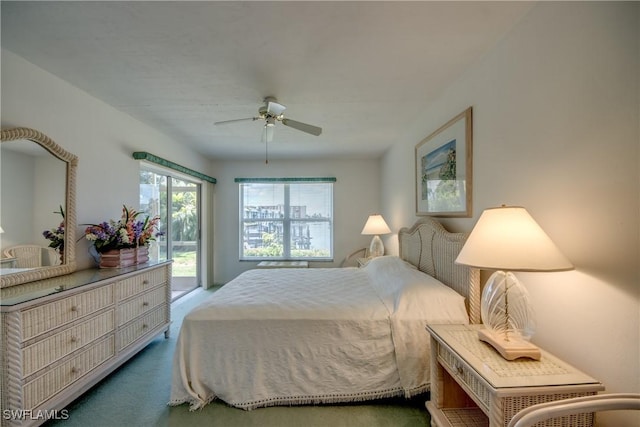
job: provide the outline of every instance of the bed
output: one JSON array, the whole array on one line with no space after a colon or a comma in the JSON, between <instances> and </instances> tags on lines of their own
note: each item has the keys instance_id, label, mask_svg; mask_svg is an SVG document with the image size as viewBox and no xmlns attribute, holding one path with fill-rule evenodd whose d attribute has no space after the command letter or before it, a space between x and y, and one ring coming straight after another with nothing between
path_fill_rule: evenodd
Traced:
<instances>
[{"instance_id":1,"label":"bed","mask_svg":"<svg viewBox=\"0 0 640 427\"><path fill-rule=\"evenodd\" d=\"M170 405L189 403L191 411L200 408L217 398L232 406L248 410L266 406L352 402L399 396L411 397L429 389L429 343L425 323L478 323L480 319L479 298L479 271L453 263L463 244L466 234L448 232L436 220L425 218L410 228L403 228L399 233L399 255L375 258L362 268L260 269L246 271L228 283L184 317L174 356Z\"/></svg>"}]
</instances>

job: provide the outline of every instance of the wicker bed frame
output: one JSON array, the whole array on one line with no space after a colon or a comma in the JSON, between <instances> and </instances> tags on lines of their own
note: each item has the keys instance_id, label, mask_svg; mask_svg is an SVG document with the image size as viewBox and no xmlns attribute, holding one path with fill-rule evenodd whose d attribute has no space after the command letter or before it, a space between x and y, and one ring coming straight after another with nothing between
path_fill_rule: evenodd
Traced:
<instances>
[{"instance_id":1,"label":"wicker bed frame","mask_svg":"<svg viewBox=\"0 0 640 427\"><path fill-rule=\"evenodd\" d=\"M465 233L450 233L439 222L432 218L426 217L416 222L411 228L401 228L398 234L400 257L415 266L420 270L439 280L466 298L467 309L471 323L481 323L480 304L480 274L479 270L456 264L455 260L469 235Z\"/></svg>"}]
</instances>

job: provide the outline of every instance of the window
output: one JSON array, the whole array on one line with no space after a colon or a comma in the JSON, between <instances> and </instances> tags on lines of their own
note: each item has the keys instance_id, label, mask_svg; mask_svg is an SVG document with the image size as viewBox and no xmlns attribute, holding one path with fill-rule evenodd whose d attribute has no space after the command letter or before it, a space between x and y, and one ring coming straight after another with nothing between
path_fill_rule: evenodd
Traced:
<instances>
[{"instance_id":1,"label":"window","mask_svg":"<svg viewBox=\"0 0 640 427\"><path fill-rule=\"evenodd\" d=\"M240 195L240 260L284 259L289 260L333 260L333 183L336 178L298 179L246 179L238 178Z\"/></svg>"}]
</instances>

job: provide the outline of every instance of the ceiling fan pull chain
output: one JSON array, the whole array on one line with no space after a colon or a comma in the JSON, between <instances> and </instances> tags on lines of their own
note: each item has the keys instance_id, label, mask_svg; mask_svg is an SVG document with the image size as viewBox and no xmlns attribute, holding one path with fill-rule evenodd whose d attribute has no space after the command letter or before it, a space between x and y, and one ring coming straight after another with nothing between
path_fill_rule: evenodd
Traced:
<instances>
[{"instance_id":1,"label":"ceiling fan pull chain","mask_svg":"<svg viewBox=\"0 0 640 427\"><path fill-rule=\"evenodd\" d=\"M265 164L268 164L268 140L265 140Z\"/></svg>"}]
</instances>

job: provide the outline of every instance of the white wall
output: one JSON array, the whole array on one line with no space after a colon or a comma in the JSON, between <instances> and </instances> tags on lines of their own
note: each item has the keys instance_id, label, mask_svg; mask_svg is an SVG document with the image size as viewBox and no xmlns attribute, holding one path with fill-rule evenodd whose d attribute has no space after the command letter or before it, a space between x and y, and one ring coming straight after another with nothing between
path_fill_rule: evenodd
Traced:
<instances>
[{"instance_id":1,"label":"white wall","mask_svg":"<svg viewBox=\"0 0 640 427\"><path fill-rule=\"evenodd\" d=\"M223 161L213 162L211 175L217 179L214 202L215 208L214 266L216 283L225 283L244 271L254 267L257 262L239 261L239 217L238 213L239 199L238 185L233 179L241 177L336 177L337 181L334 185L334 262L315 262L310 264L315 267L336 267L350 253L359 248L368 247L371 237L359 235L369 215L380 210L380 165L378 160L343 160L319 159L314 161L270 160L268 166L262 161Z\"/></svg>"},{"instance_id":2,"label":"white wall","mask_svg":"<svg viewBox=\"0 0 640 427\"><path fill-rule=\"evenodd\" d=\"M639 150L640 142L640 3L541 2L536 6L494 49L445 91L382 159L383 212L394 230L416 221L414 204L413 151L416 143L469 106L473 106L474 157L473 218L443 220L453 231L470 231L484 208L505 204L524 205L576 267L574 272L519 274L531 294L538 316L538 331L533 341L604 383L608 392L640 392L640 227L639 223L640 201ZM598 416L600 426L637 426L640 420L637 413L607 412ZM388 237L388 247L396 243Z\"/></svg>"},{"instance_id":3,"label":"white wall","mask_svg":"<svg viewBox=\"0 0 640 427\"><path fill-rule=\"evenodd\" d=\"M209 165L205 159L164 135L21 58L3 48L1 52L1 79L2 97L1 101L2 127L30 127L42 132L79 158L77 181L77 213L78 225L119 218L123 204L138 207L139 162L131 157L134 151L146 151L193 169L206 173ZM83 240L77 244L76 255L79 269L89 267L92 263L87 251L87 242ZM78 226L78 237L82 236L84 227Z\"/></svg>"}]
</instances>

